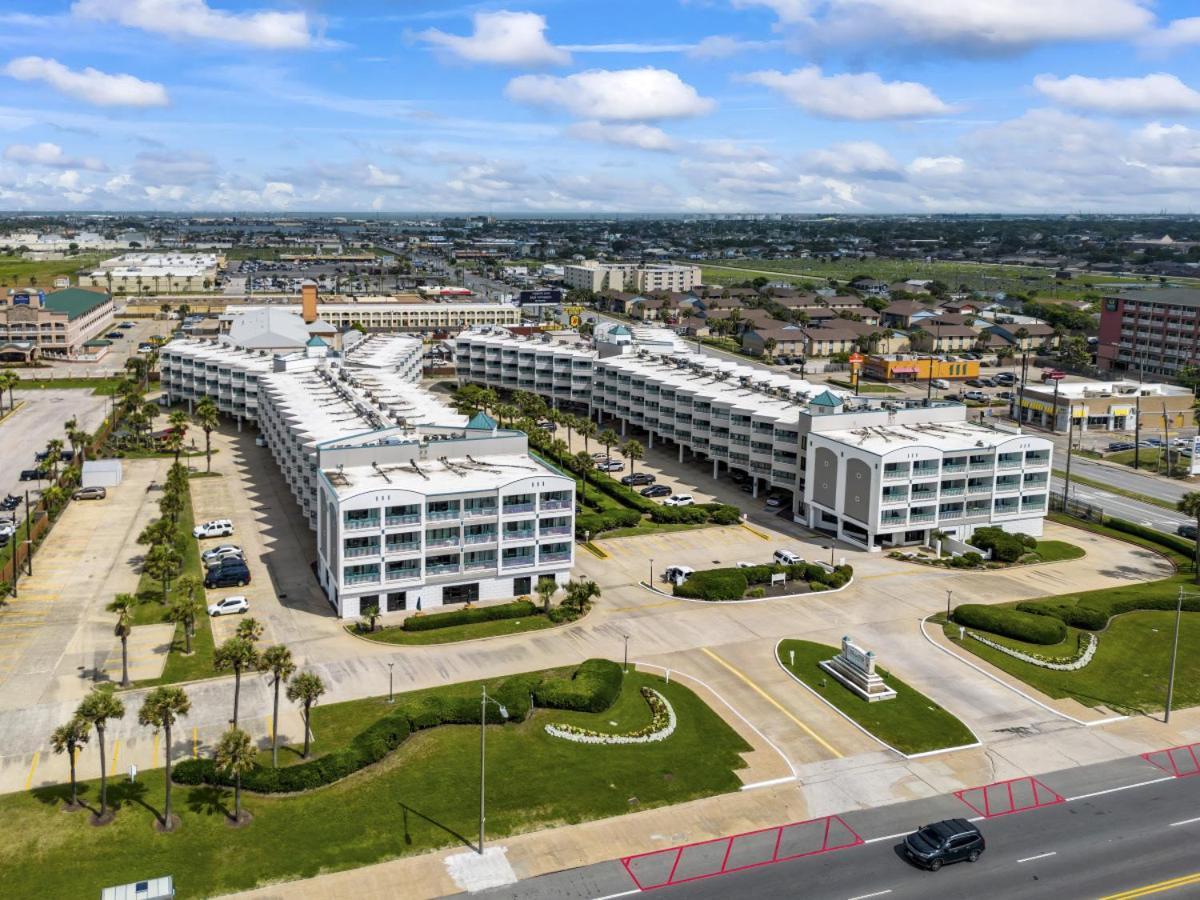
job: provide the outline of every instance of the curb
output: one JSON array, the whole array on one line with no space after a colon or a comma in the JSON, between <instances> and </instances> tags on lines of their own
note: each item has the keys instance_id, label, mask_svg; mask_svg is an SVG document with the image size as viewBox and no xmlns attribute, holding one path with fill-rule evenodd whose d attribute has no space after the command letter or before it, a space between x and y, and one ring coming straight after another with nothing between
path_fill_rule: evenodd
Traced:
<instances>
[{"instance_id":1,"label":"curb","mask_svg":"<svg viewBox=\"0 0 1200 900\"><path fill-rule=\"evenodd\" d=\"M805 593L756 598L744 598L740 600L712 601L685 597L667 593L642 580L638 582L639 586L665 598L686 602L698 603L714 607L721 607L733 605L756 603L829 595L838 593L850 587L854 582L853 574L846 584L839 588L816 592L810 591Z\"/></svg>"},{"instance_id":2,"label":"curb","mask_svg":"<svg viewBox=\"0 0 1200 900\"><path fill-rule=\"evenodd\" d=\"M1094 727L1128 719L1126 715L1115 716L1092 722L1083 721L1053 708L1011 684L987 671L978 665L938 643L929 636L925 629L926 622L931 616L927 615L920 620L919 627L924 638L934 647L974 669L996 683L1051 713L1075 724L1085 727Z\"/></svg>"},{"instance_id":3,"label":"curb","mask_svg":"<svg viewBox=\"0 0 1200 900\"><path fill-rule=\"evenodd\" d=\"M780 645L785 638L780 638L774 648L774 656L777 663L784 672L822 703L832 710L860 731L890 751L908 760L924 758L968 749L981 748L983 744L973 730L964 721L963 726L977 739L974 743L911 754L907 754L890 745L849 716L810 687L784 665L779 655Z\"/></svg>"}]
</instances>

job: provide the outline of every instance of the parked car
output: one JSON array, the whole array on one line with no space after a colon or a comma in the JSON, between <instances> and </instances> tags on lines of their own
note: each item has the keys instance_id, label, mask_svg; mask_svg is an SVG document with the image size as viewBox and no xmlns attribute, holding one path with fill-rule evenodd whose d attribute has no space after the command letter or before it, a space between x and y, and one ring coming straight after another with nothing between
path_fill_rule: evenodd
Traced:
<instances>
[{"instance_id":1,"label":"parked car","mask_svg":"<svg viewBox=\"0 0 1200 900\"><path fill-rule=\"evenodd\" d=\"M1190 540L1197 540L1197 526L1185 524L1177 527L1177 534L1180 536Z\"/></svg>"},{"instance_id":2,"label":"parked car","mask_svg":"<svg viewBox=\"0 0 1200 900\"><path fill-rule=\"evenodd\" d=\"M996 380L991 376L981 376L978 380L981 386L988 387L992 387L996 386Z\"/></svg>"},{"instance_id":3,"label":"parked car","mask_svg":"<svg viewBox=\"0 0 1200 900\"><path fill-rule=\"evenodd\" d=\"M244 558L242 549L236 545L228 544L223 544L210 549L201 554L201 559L206 565L210 565L223 559L228 557L235 556L239 558Z\"/></svg>"},{"instance_id":4,"label":"parked car","mask_svg":"<svg viewBox=\"0 0 1200 900\"><path fill-rule=\"evenodd\" d=\"M106 336L109 339L124 339L124 332L118 330L107 333Z\"/></svg>"},{"instance_id":5,"label":"parked car","mask_svg":"<svg viewBox=\"0 0 1200 900\"><path fill-rule=\"evenodd\" d=\"M239 595L226 597L214 604L208 606L208 614L213 617L225 614L242 613L249 611L249 605L248 600L245 596Z\"/></svg>"},{"instance_id":6,"label":"parked car","mask_svg":"<svg viewBox=\"0 0 1200 900\"><path fill-rule=\"evenodd\" d=\"M650 473L641 472L625 476L621 479L621 483L628 486L648 485L656 483L656 476Z\"/></svg>"},{"instance_id":7,"label":"parked car","mask_svg":"<svg viewBox=\"0 0 1200 900\"><path fill-rule=\"evenodd\" d=\"M542 430L548 432L554 432L557 428L557 424L549 420L543 420L537 423L537 427Z\"/></svg>"},{"instance_id":8,"label":"parked car","mask_svg":"<svg viewBox=\"0 0 1200 900\"><path fill-rule=\"evenodd\" d=\"M669 566L664 571L662 577L664 581L676 585L682 584L695 571L691 567L683 566Z\"/></svg>"},{"instance_id":9,"label":"parked car","mask_svg":"<svg viewBox=\"0 0 1200 900\"><path fill-rule=\"evenodd\" d=\"M686 494L674 494L663 501L664 506L680 507L693 505L695 501L692 495Z\"/></svg>"},{"instance_id":10,"label":"parked car","mask_svg":"<svg viewBox=\"0 0 1200 900\"><path fill-rule=\"evenodd\" d=\"M194 527L193 532L194 537L199 538L222 537L231 536L234 532L234 527L231 521L227 519L219 519L202 523Z\"/></svg>"},{"instance_id":11,"label":"parked car","mask_svg":"<svg viewBox=\"0 0 1200 900\"><path fill-rule=\"evenodd\" d=\"M77 489L72 495L72 498L76 500L98 500L106 498L106 489L101 486L91 486Z\"/></svg>"},{"instance_id":12,"label":"parked car","mask_svg":"<svg viewBox=\"0 0 1200 900\"><path fill-rule=\"evenodd\" d=\"M967 386L975 388L979 388L984 386L982 380L979 378L973 378L969 379L965 382Z\"/></svg>"},{"instance_id":13,"label":"parked car","mask_svg":"<svg viewBox=\"0 0 1200 900\"><path fill-rule=\"evenodd\" d=\"M773 509L777 509L783 506L785 502L784 498L777 496L771 496L766 501L767 508Z\"/></svg>"},{"instance_id":14,"label":"parked car","mask_svg":"<svg viewBox=\"0 0 1200 900\"><path fill-rule=\"evenodd\" d=\"M941 379L932 379L932 387L941 390L949 390L951 385L947 380Z\"/></svg>"},{"instance_id":15,"label":"parked car","mask_svg":"<svg viewBox=\"0 0 1200 900\"><path fill-rule=\"evenodd\" d=\"M1004 372L994 375L994 380L998 385L1011 386L1015 384L1017 378L1012 373Z\"/></svg>"},{"instance_id":16,"label":"parked car","mask_svg":"<svg viewBox=\"0 0 1200 900\"><path fill-rule=\"evenodd\" d=\"M977 402L987 402L988 396L985 392L977 390L970 390L963 393L965 399Z\"/></svg>"},{"instance_id":17,"label":"parked car","mask_svg":"<svg viewBox=\"0 0 1200 900\"><path fill-rule=\"evenodd\" d=\"M118 327L122 329L129 329L134 327L134 323L126 321L119 324Z\"/></svg>"},{"instance_id":18,"label":"parked car","mask_svg":"<svg viewBox=\"0 0 1200 900\"><path fill-rule=\"evenodd\" d=\"M234 563L232 565L224 563L208 570L204 580L204 587L208 589L248 585L251 580L249 569L243 564L239 564L234 561L226 561Z\"/></svg>"},{"instance_id":19,"label":"parked car","mask_svg":"<svg viewBox=\"0 0 1200 900\"><path fill-rule=\"evenodd\" d=\"M25 469L20 472L19 480L24 481L38 480L40 477L40 472L36 469Z\"/></svg>"},{"instance_id":20,"label":"parked car","mask_svg":"<svg viewBox=\"0 0 1200 900\"><path fill-rule=\"evenodd\" d=\"M777 563L784 565L793 565L804 562L803 558L798 554L792 551L784 549L777 549L773 555L773 560Z\"/></svg>"},{"instance_id":21,"label":"parked car","mask_svg":"<svg viewBox=\"0 0 1200 900\"><path fill-rule=\"evenodd\" d=\"M596 470L609 472L622 471L625 467L624 463L614 460L609 460L609 461L596 464Z\"/></svg>"},{"instance_id":22,"label":"parked car","mask_svg":"<svg viewBox=\"0 0 1200 900\"><path fill-rule=\"evenodd\" d=\"M0 522L0 536L11 537L16 532L16 525L11 521Z\"/></svg>"},{"instance_id":23,"label":"parked car","mask_svg":"<svg viewBox=\"0 0 1200 900\"><path fill-rule=\"evenodd\" d=\"M976 862L986 848L984 837L977 827L964 819L956 818L924 826L905 838L904 847L906 855L914 864L935 872L945 864L963 861Z\"/></svg>"},{"instance_id":24,"label":"parked car","mask_svg":"<svg viewBox=\"0 0 1200 900\"><path fill-rule=\"evenodd\" d=\"M656 484L642 489L639 493L643 496L652 498L665 496L669 496L672 492L670 487L666 485L660 485Z\"/></svg>"}]
</instances>

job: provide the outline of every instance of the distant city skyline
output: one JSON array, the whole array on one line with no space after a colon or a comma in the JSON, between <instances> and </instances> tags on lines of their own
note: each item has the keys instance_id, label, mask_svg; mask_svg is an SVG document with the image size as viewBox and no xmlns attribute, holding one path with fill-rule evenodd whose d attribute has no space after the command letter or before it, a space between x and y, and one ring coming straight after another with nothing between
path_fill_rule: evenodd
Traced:
<instances>
[{"instance_id":1,"label":"distant city skyline","mask_svg":"<svg viewBox=\"0 0 1200 900\"><path fill-rule=\"evenodd\" d=\"M8 0L0 14L0 210L201 211L372 213L415 211L534 214L782 212L787 213L1187 212L1200 206L1200 14L1189 0L690 0L444 4L346 2L302 6L265 0Z\"/></svg>"}]
</instances>

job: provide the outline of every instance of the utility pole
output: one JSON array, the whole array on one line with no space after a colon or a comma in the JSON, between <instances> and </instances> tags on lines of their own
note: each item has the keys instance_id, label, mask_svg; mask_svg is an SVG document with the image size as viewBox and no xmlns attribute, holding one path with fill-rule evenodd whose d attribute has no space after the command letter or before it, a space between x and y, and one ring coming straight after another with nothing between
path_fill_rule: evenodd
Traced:
<instances>
[{"instance_id":1,"label":"utility pole","mask_svg":"<svg viewBox=\"0 0 1200 900\"><path fill-rule=\"evenodd\" d=\"M1139 379L1137 391L1135 397L1135 431L1134 468L1137 471L1140 467L1140 403L1142 394L1144 361L1139 359Z\"/></svg>"},{"instance_id":2,"label":"utility pole","mask_svg":"<svg viewBox=\"0 0 1200 900\"><path fill-rule=\"evenodd\" d=\"M1059 395L1059 387L1061 382L1061 378L1055 379L1055 385L1053 399L1053 412L1051 420L1051 429L1052 433L1057 433L1057 403ZM1070 451L1070 447L1068 444L1068 454Z\"/></svg>"},{"instance_id":3,"label":"utility pole","mask_svg":"<svg viewBox=\"0 0 1200 900\"><path fill-rule=\"evenodd\" d=\"M1181 620L1182 607L1186 591L1181 586L1179 590L1174 628L1174 632L1170 664L1170 670L1164 716L1164 724L1169 723L1173 700L1173 694L1176 672L1179 635Z\"/></svg>"},{"instance_id":4,"label":"utility pole","mask_svg":"<svg viewBox=\"0 0 1200 900\"><path fill-rule=\"evenodd\" d=\"M1068 404L1068 417L1069 421L1068 428L1067 458L1064 481L1063 494L1063 500L1062 504L1064 514L1067 510L1070 484L1071 456L1071 448L1073 440L1074 423L1075 419L1073 412L1073 404Z\"/></svg>"}]
</instances>

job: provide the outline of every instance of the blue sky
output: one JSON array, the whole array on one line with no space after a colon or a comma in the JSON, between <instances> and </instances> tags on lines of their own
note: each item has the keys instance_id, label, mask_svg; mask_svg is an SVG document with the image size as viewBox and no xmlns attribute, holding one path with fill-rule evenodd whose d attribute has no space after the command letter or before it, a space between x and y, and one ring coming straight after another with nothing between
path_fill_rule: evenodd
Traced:
<instances>
[{"instance_id":1,"label":"blue sky","mask_svg":"<svg viewBox=\"0 0 1200 900\"><path fill-rule=\"evenodd\" d=\"M1193 211L1200 205L1200 5L1191 0L560 0L459 5L428 0L291 4L226 0L0 0L0 209L586 212L782 211L787 212Z\"/></svg>"}]
</instances>

